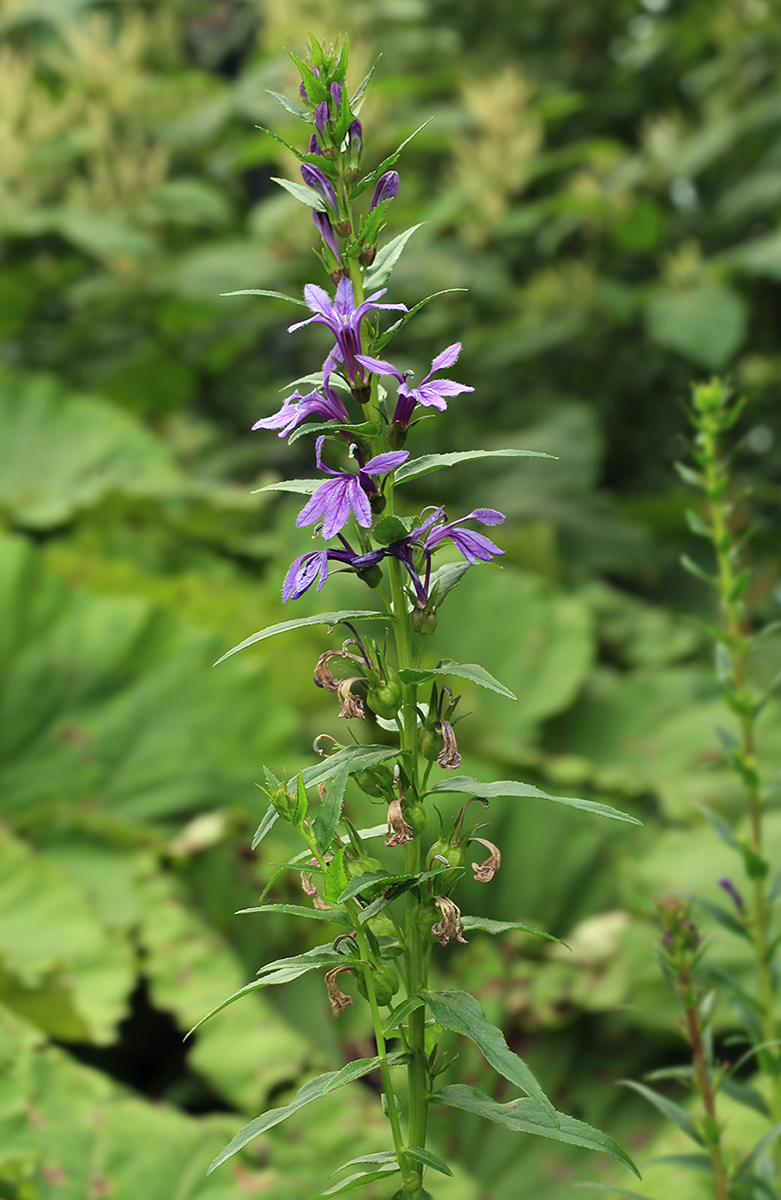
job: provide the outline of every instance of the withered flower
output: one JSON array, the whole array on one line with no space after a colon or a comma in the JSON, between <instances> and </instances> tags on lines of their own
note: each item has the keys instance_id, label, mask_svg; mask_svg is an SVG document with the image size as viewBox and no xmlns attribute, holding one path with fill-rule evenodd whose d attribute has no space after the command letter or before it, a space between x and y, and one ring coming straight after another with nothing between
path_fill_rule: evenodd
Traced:
<instances>
[{"instance_id":1,"label":"withered flower","mask_svg":"<svg viewBox=\"0 0 781 1200\"><path fill-rule=\"evenodd\" d=\"M351 685L363 681L361 676L340 681L337 686L336 691L340 706L339 718L351 718L365 719L363 704L361 697L351 692Z\"/></svg>"},{"instance_id":2,"label":"withered flower","mask_svg":"<svg viewBox=\"0 0 781 1200\"><path fill-rule=\"evenodd\" d=\"M314 681L316 685L330 692L336 692L340 682L335 679L328 664L334 658L355 662L361 661L345 651L330 650L323 653L318 660L314 672Z\"/></svg>"},{"instance_id":3,"label":"withered flower","mask_svg":"<svg viewBox=\"0 0 781 1200\"><path fill-rule=\"evenodd\" d=\"M480 864L472 863L475 881L487 883L491 881L501 866L501 852L494 843L479 837L473 837L469 841L481 843L489 852L489 857Z\"/></svg>"},{"instance_id":4,"label":"withered flower","mask_svg":"<svg viewBox=\"0 0 781 1200\"><path fill-rule=\"evenodd\" d=\"M319 895L317 888L312 879L312 875L302 871L301 874L301 885L304 892L308 897L312 898L314 908L321 911L327 911L331 908Z\"/></svg>"},{"instance_id":5,"label":"withered flower","mask_svg":"<svg viewBox=\"0 0 781 1200\"><path fill-rule=\"evenodd\" d=\"M343 1011L355 1004L351 997L340 990L335 978L343 971L352 971L353 967L345 966L338 966L325 974L324 979L327 990L333 1018L338 1018Z\"/></svg>"},{"instance_id":6,"label":"withered flower","mask_svg":"<svg viewBox=\"0 0 781 1200\"><path fill-rule=\"evenodd\" d=\"M440 921L431 926L431 932L439 941L442 946L446 946L453 937L459 943L466 944L467 940L463 936L464 929L460 910L453 900L445 896L434 896L434 903L439 908L441 915Z\"/></svg>"},{"instance_id":7,"label":"withered flower","mask_svg":"<svg viewBox=\"0 0 781 1200\"><path fill-rule=\"evenodd\" d=\"M457 746L455 735L452 724L444 720L437 723L436 730L442 734L443 740L443 749L440 753L437 760L438 764L444 768L457 769L461 764L462 758Z\"/></svg>"},{"instance_id":8,"label":"withered flower","mask_svg":"<svg viewBox=\"0 0 781 1200\"><path fill-rule=\"evenodd\" d=\"M414 833L412 828L403 817L403 801L400 797L390 801L387 814L388 832L385 843L386 847L395 847L410 841Z\"/></svg>"}]
</instances>

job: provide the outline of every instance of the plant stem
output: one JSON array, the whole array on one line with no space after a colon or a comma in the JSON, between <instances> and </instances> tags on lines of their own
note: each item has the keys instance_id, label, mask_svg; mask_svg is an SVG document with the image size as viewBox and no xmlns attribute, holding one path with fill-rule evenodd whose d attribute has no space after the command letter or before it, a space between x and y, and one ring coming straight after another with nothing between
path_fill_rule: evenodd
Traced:
<instances>
[{"instance_id":1,"label":"plant stem","mask_svg":"<svg viewBox=\"0 0 781 1200\"><path fill-rule=\"evenodd\" d=\"M695 1074L709 1124L706 1141L710 1158L716 1200L728 1200L728 1186L724 1163L716 1113L715 1095L700 1026L699 1014L696 1006L686 1005L685 1010L687 1031L692 1050ZM691 983L688 967L681 970L681 984L684 992L689 991Z\"/></svg>"}]
</instances>

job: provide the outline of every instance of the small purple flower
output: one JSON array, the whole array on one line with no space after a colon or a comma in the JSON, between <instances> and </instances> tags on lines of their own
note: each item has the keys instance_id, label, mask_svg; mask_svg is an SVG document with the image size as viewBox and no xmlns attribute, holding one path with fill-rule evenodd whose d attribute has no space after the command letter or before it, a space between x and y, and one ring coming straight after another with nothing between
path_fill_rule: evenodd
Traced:
<instances>
[{"instance_id":1,"label":"small purple flower","mask_svg":"<svg viewBox=\"0 0 781 1200\"><path fill-rule=\"evenodd\" d=\"M368 496L377 492L378 488L370 476L384 475L400 466L409 456L407 451L388 452L375 456L364 465L360 465L358 474L335 471L322 463L322 452L325 436L321 435L316 442L316 459L318 467L333 477L318 488L297 518L296 524L298 528L313 524L322 519L323 523L322 535L326 541L339 532L347 522L352 511L358 524L365 528L370 528L372 516Z\"/></svg>"},{"instance_id":2,"label":"small purple flower","mask_svg":"<svg viewBox=\"0 0 781 1200\"><path fill-rule=\"evenodd\" d=\"M314 133L310 136L309 147L309 154L323 155L318 142L317 137Z\"/></svg>"},{"instance_id":3,"label":"small purple flower","mask_svg":"<svg viewBox=\"0 0 781 1200\"><path fill-rule=\"evenodd\" d=\"M718 883L730 897L739 913L743 913L745 909L744 901L738 890L729 878L719 878Z\"/></svg>"},{"instance_id":4,"label":"small purple flower","mask_svg":"<svg viewBox=\"0 0 781 1200\"><path fill-rule=\"evenodd\" d=\"M428 603L432 552L439 543L449 538L470 564L479 560L488 561L504 552L486 537L478 532L460 527L467 521L473 519L489 525L504 522L504 515L495 510L479 509L454 522L447 523L445 509L441 507L434 510L428 518L413 529L407 537L390 545L387 550L388 554L400 560L407 570L416 593L418 604L423 608ZM425 576L422 580L413 562L415 550L422 551L426 562Z\"/></svg>"},{"instance_id":5,"label":"small purple flower","mask_svg":"<svg viewBox=\"0 0 781 1200\"><path fill-rule=\"evenodd\" d=\"M322 136L326 125L328 121L329 114L328 103L323 101L316 107L315 118L315 123L318 133Z\"/></svg>"},{"instance_id":6,"label":"small purple flower","mask_svg":"<svg viewBox=\"0 0 781 1200\"><path fill-rule=\"evenodd\" d=\"M373 211L380 203L395 199L398 193L399 187L399 174L394 169L385 173L378 179L373 195L369 211Z\"/></svg>"},{"instance_id":7,"label":"small purple flower","mask_svg":"<svg viewBox=\"0 0 781 1200\"><path fill-rule=\"evenodd\" d=\"M351 123L348 132L348 139L351 158L359 159L362 149L363 138L362 135L362 126L360 120L356 119Z\"/></svg>"},{"instance_id":8,"label":"small purple flower","mask_svg":"<svg viewBox=\"0 0 781 1200\"><path fill-rule=\"evenodd\" d=\"M284 603L291 599L298 599L317 581L317 591L321 590L327 579L329 561L336 561L358 570L376 565L386 556L385 549L371 551L365 554L356 554L345 539L339 535L345 549L327 549L307 553L294 561L288 571L283 586L282 598Z\"/></svg>"},{"instance_id":9,"label":"small purple flower","mask_svg":"<svg viewBox=\"0 0 781 1200\"><path fill-rule=\"evenodd\" d=\"M377 304L377 300L387 292L384 288L369 296L356 307L354 301L353 287L350 279L342 278L339 282L333 303L325 290L316 285L307 284L304 289L304 297L314 315L306 320L291 325L288 331L293 332L311 323L325 324L333 333L337 344L329 355L324 366L325 377L330 375L338 362L344 362L351 382L354 384L358 375L364 381L363 370L355 357L361 352L360 325L363 318L368 312L381 309L408 311L404 304Z\"/></svg>"},{"instance_id":10,"label":"small purple flower","mask_svg":"<svg viewBox=\"0 0 781 1200\"><path fill-rule=\"evenodd\" d=\"M337 81L333 81L330 88L330 93L334 102L335 110L338 111L342 102L342 85Z\"/></svg>"},{"instance_id":11,"label":"small purple flower","mask_svg":"<svg viewBox=\"0 0 781 1200\"><path fill-rule=\"evenodd\" d=\"M260 429L280 429L279 437L286 437L309 416L318 416L324 419L335 419L344 423L349 423L350 418L339 396L325 379L324 384L325 398L315 391L303 396L297 390L284 400L282 407L278 412L266 418L257 421L252 427L253 431Z\"/></svg>"},{"instance_id":12,"label":"small purple flower","mask_svg":"<svg viewBox=\"0 0 781 1200\"><path fill-rule=\"evenodd\" d=\"M453 343L433 360L429 373L425 376L418 388L410 388L406 379L393 364L366 356L358 356L358 362L377 375L391 375L399 381L398 400L392 423L407 430L416 403L426 407L433 407L441 412L447 409L446 399L464 392L473 392L474 388L447 379L431 380L434 374L453 365L460 354L461 343Z\"/></svg>"},{"instance_id":13,"label":"small purple flower","mask_svg":"<svg viewBox=\"0 0 781 1200\"><path fill-rule=\"evenodd\" d=\"M468 562L474 564L477 560L490 561L494 557L505 553L483 534L462 527L467 520L474 519L485 525L501 524L505 516L496 510L486 509L475 509L470 513L456 521L435 526L430 529L426 538L426 549L431 550L443 540L449 538Z\"/></svg>"},{"instance_id":14,"label":"small purple flower","mask_svg":"<svg viewBox=\"0 0 781 1200\"><path fill-rule=\"evenodd\" d=\"M300 169L302 178L306 186L315 192L331 209L334 215L338 216L338 203L334 189L324 172L318 167L308 163L302 163Z\"/></svg>"},{"instance_id":15,"label":"small purple flower","mask_svg":"<svg viewBox=\"0 0 781 1200\"><path fill-rule=\"evenodd\" d=\"M323 241L333 253L337 261L341 266L342 260L338 242L332 225L327 213L323 213L312 209L312 218L321 236Z\"/></svg>"}]
</instances>

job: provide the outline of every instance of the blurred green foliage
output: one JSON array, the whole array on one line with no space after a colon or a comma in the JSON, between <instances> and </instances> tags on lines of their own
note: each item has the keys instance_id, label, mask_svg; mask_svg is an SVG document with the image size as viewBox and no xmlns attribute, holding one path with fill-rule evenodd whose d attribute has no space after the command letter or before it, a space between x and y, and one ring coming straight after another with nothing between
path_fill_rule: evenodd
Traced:
<instances>
[{"instance_id":1,"label":"blurred green foliage","mask_svg":"<svg viewBox=\"0 0 781 1200\"><path fill-rule=\"evenodd\" d=\"M349 1015L333 1026L318 981L232 1007L181 1047L186 1029L267 959L304 943L292 918L261 926L230 914L254 902L272 862L287 855L283 833L268 837L263 864L247 848L260 811L261 763L290 774L306 761L313 735L338 725L309 678L323 635L268 642L211 672L209 664L231 644L283 616L278 592L286 565L310 543L293 525L295 502L250 489L309 469L309 448L248 433L252 421L276 409L281 386L321 364L324 340L288 337L284 303L218 294L253 285L297 294L315 268L308 214L269 180L295 169L290 155L255 126L286 132L288 117L267 92L294 85L285 50L299 50L305 33L350 33L354 84L383 53L361 118L376 162L431 117L405 154L393 228L425 221L394 275L390 299L412 303L438 289L467 288L425 308L397 350L419 373L444 344L464 341L459 377L477 389L420 429L420 450L515 444L560 456L495 472L463 467L437 476L454 513L488 503L507 512L505 569L472 572L447 604L431 653L480 660L521 697L517 705L463 689L475 716L457 729L468 771L498 778L510 765L529 781L629 807L646 822L642 833L612 829L532 801L494 804L490 822L507 864L490 889L472 888L473 912L540 923L570 943L571 954L512 934L502 943L474 933L470 962L444 952L439 967L456 979L467 970L490 1019L501 1021L561 1106L624 1139L640 1162L654 1119L611 1084L669 1057L671 1005L653 960L653 899L675 888L713 895L721 851L695 805L734 810L737 798L711 729L723 717L701 633L687 615L708 612L676 561L688 544L684 493L669 466L683 451L679 405L694 374L725 370L749 399L735 471L751 481L757 572L750 603L762 619L778 612L779 591L781 175L781 14L766 0L496 0L489 8L455 0L234 0L0 0L0 665L0 1196L14 1200L272 1196L306 1200L329 1161L386 1145L358 1091L341 1090L310 1122L304 1144L277 1130L239 1164L205 1180L204 1167L244 1114L365 1049L366 1030ZM451 1112L437 1136L461 1144L462 1173L438 1186L441 1200L563 1196L599 1164L515 1141ZM780 769L779 706L769 705L759 731L767 774ZM329 607L355 606L357 582L329 579ZM771 640L757 669L771 679L781 656ZM297 881L285 879L278 898L299 901ZM742 971L741 947L725 946L725 962ZM655 1167L655 1194L672 1185ZM476 1083L481 1065L461 1046Z\"/></svg>"}]
</instances>

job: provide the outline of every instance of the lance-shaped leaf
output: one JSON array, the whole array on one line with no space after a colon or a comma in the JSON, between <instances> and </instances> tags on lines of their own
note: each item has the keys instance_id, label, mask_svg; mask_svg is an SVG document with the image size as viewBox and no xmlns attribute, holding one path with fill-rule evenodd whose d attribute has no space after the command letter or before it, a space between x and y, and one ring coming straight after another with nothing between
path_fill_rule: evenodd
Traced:
<instances>
[{"instance_id":1,"label":"lance-shaped leaf","mask_svg":"<svg viewBox=\"0 0 781 1200\"><path fill-rule=\"evenodd\" d=\"M309 788L333 778L346 762L350 774L379 764L386 761L393 760L397 761L402 758L405 752L392 748L374 745L346 747L303 770L304 785Z\"/></svg>"},{"instance_id":2,"label":"lance-shaped leaf","mask_svg":"<svg viewBox=\"0 0 781 1200\"><path fill-rule=\"evenodd\" d=\"M348 879L344 863L345 847L340 847L328 867L324 879L324 893L327 900L333 903L337 902L337 898L347 885Z\"/></svg>"},{"instance_id":3,"label":"lance-shaped leaf","mask_svg":"<svg viewBox=\"0 0 781 1200\"><path fill-rule=\"evenodd\" d=\"M465 930L478 930L496 935L513 930L516 930L546 939L557 943L566 947L566 943L546 932L522 922L499 921L484 917L462 916L462 923Z\"/></svg>"},{"instance_id":4,"label":"lance-shaped leaf","mask_svg":"<svg viewBox=\"0 0 781 1200\"><path fill-rule=\"evenodd\" d=\"M629 1080L623 1080L619 1082L638 1093L678 1127L688 1137L697 1144L701 1146L706 1145L691 1115L682 1108L667 1098L638 1082Z\"/></svg>"},{"instance_id":5,"label":"lance-shaped leaf","mask_svg":"<svg viewBox=\"0 0 781 1200\"><path fill-rule=\"evenodd\" d=\"M341 1072L337 1071L323 1074L305 1084L288 1105L269 1110L253 1120L240 1131L217 1157L209 1168L209 1174L260 1134L282 1122L308 1104L322 1097L327 1087ZM359 1073L343 1078L341 1086L370 1073L379 1066L379 1058L361 1060L364 1066ZM403 1056L388 1055L389 1065L397 1065L400 1057L404 1061Z\"/></svg>"},{"instance_id":6,"label":"lance-shaped leaf","mask_svg":"<svg viewBox=\"0 0 781 1200\"><path fill-rule=\"evenodd\" d=\"M284 179L275 177L271 177L273 182L275 182L292 195L296 199L315 210L321 212L327 212L326 204L321 200L317 194L304 185Z\"/></svg>"},{"instance_id":7,"label":"lance-shaped leaf","mask_svg":"<svg viewBox=\"0 0 781 1200\"><path fill-rule=\"evenodd\" d=\"M422 883L436 876L452 869L444 866L422 873L407 873L396 875L384 872L374 872L366 873L352 880L338 898L338 903L342 903L366 890L378 888L383 891L393 888L397 888L401 885L413 883Z\"/></svg>"},{"instance_id":8,"label":"lance-shaped leaf","mask_svg":"<svg viewBox=\"0 0 781 1200\"><path fill-rule=\"evenodd\" d=\"M253 490L252 494L257 494L269 491L278 491L304 495L310 495L314 493L320 485L322 481L313 479L285 479L274 483L266 485Z\"/></svg>"},{"instance_id":9,"label":"lance-shaped leaf","mask_svg":"<svg viewBox=\"0 0 781 1200\"><path fill-rule=\"evenodd\" d=\"M513 1131L529 1133L589 1149L605 1152L624 1164L640 1179L640 1174L633 1161L613 1139L583 1122L561 1113L556 1114L558 1124L532 1100L522 1098L502 1105L477 1089L466 1085L451 1085L432 1096L432 1101L473 1113Z\"/></svg>"},{"instance_id":10,"label":"lance-shaped leaf","mask_svg":"<svg viewBox=\"0 0 781 1200\"><path fill-rule=\"evenodd\" d=\"M381 249L377 254L373 264L367 271L364 281L364 287L367 292L381 287L387 282L409 239L423 224L420 223L409 228L394 238Z\"/></svg>"},{"instance_id":11,"label":"lance-shaped leaf","mask_svg":"<svg viewBox=\"0 0 781 1200\"><path fill-rule=\"evenodd\" d=\"M403 668L398 673L403 683L421 684L427 682L437 676L450 675L465 679L489 690L513 700L518 699L512 692L497 680L484 668L478 664L458 664L448 660L442 660L436 668L421 669L409 668Z\"/></svg>"},{"instance_id":12,"label":"lance-shaped leaf","mask_svg":"<svg viewBox=\"0 0 781 1200\"><path fill-rule=\"evenodd\" d=\"M347 1192L362 1187L371 1182L378 1182L399 1171L398 1163L396 1161L380 1166L370 1171L356 1173L318 1195L314 1200L320 1200L320 1197L327 1197Z\"/></svg>"},{"instance_id":13,"label":"lance-shaped leaf","mask_svg":"<svg viewBox=\"0 0 781 1200\"><path fill-rule=\"evenodd\" d=\"M251 844L251 849L255 850L276 822L279 816L278 812L273 805L269 805L269 808L261 821L253 837Z\"/></svg>"},{"instance_id":14,"label":"lance-shaped leaf","mask_svg":"<svg viewBox=\"0 0 781 1200\"><path fill-rule=\"evenodd\" d=\"M188 1037L212 1017L244 996L258 989L291 981L313 970L326 966L330 967L344 962L344 956L335 951L329 946L325 948L319 947L300 955L276 961L262 968L260 977L241 988L215 1007L191 1028L186 1036Z\"/></svg>"},{"instance_id":15,"label":"lance-shaped leaf","mask_svg":"<svg viewBox=\"0 0 781 1200\"><path fill-rule=\"evenodd\" d=\"M467 288L448 288L426 297L415 305L388 329L381 334L372 344L372 352L374 357L378 356L379 352L401 329L404 325L432 300L439 297L452 292L466 292Z\"/></svg>"},{"instance_id":16,"label":"lance-shaped leaf","mask_svg":"<svg viewBox=\"0 0 781 1200\"><path fill-rule=\"evenodd\" d=\"M604 804L571 797L553 796L533 786L514 781L501 781L486 783L464 776L457 776L438 782L427 794L447 792L469 793L479 798L526 797L542 799L613 819L636 825L642 824L638 819Z\"/></svg>"},{"instance_id":17,"label":"lance-shaped leaf","mask_svg":"<svg viewBox=\"0 0 781 1200\"><path fill-rule=\"evenodd\" d=\"M344 611L326 613L304 618L295 619L270 626L252 635L222 655L214 665L217 665L241 650L260 641L278 634L309 626L322 625L335 625L344 620L354 620L362 618L371 619L381 618L387 615L377 611L343 610Z\"/></svg>"},{"instance_id":18,"label":"lance-shaped leaf","mask_svg":"<svg viewBox=\"0 0 781 1200\"><path fill-rule=\"evenodd\" d=\"M262 289L241 289L225 293L221 293L220 296L225 298L238 296L259 295L282 300L293 303L299 306L307 307L306 303L302 300L277 291Z\"/></svg>"},{"instance_id":19,"label":"lance-shaped leaf","mask_svg":"<svg viewBox=\"0 0 781 1200\"><path fill-rule=\"evenodd\" d=\"M526 1063L510 1050L500 1029L488 1022L478 1001L468 993L452 990L435 992L423 992L426 1003L436 1023L443 1028L463 1035L474 1041L486 1059L497 1072L520 1088L535 1100L535 1108L540 1105L554 1123L558 1120L554 1107Z\"/></svg>"},{"instance_id":20,"label":"lance-shaped leaf","mask_svg":"<svg viewBox=\"0 0 781 1200\"><path fill-rule=\"evenodd\" d=\"M332 778L331 782L325 797L321 804L313 823L313 832L315 836L317 848L322 852L326 851L331 843L341 818L343 801L350 770L349 760L345 760Z\"/></svg>"},{"instance_id":21,"label":"lance-shaped leaf","mask_svg":"<svg viewBox=\"0 0 781 1200\"><path fill-rule=\"evenodd\" d=\"M351 925L349 917L344 913L336 909L330 910L321 910L298 905L283 903L266 904L238 910L236 915L241 915L266 912L297 916L322 921L328 921L342 925Z\"/></svg>"},{"instance_id":22,"label":"lance-shaped leaf","mask_svg":"<svg viewBox=\"0 0 781 1200\"><path fill-rule=\"evenodd\" d=\"M419 1008L424 1006L426 1002L423 995L415 994L400 1002L390 1013L385 1019L383 1026L383 1032L387 1034L395 1029L400 1027L410 1014Z\"/></svg>"},{"instance_id":23,"label":"lance-shaped leaf","mask_svg":"<svg viewBox=\"0 0 781 1200\"><path fill-rule=\"evenodd\" d=\"M395 479L398 484L424 475L445 467L451 467L469 461L498 458L521 458L526 457L554 459L555 456L540 452L514 449L504 449L500 450L478 450L437 454L427 454L415 459L408 460L397 469Z\"/></svg>"},{"instance_id":24,"label":"lance-shaped leaf","mask_svg":"<svg viewBox=\"0 0 781 1200\"><path fill-rule=\"evenodd\" d=\"M353 198L357 198L396 162L404 148L425 128L429 121L427 120L402 142L396 150L384 160L367 176L357 182L352 193ZM368 274L364 281L365 286L368 279Z\"/></svg>"},{"instance_id":25,"label":"lance-shaped leaf","mask_svg":"<svg viewBox=\"0 0 781 1200\"><path fill-rule=\"evenodd\" d=\"M344 446L343 434L349 436L351 441L361 438L373 438L380 435L382 428L379 422L370 421L357 424L346 424L333 419L325 422L304 422L291 432L286 440L290 446L302 436L319 434L323 433L330 435Z\"/></svg>"},{"instance_id":26,"label":"lance-shaped leaf","mask_svg":"<svg viewBox=\"0 0 781 1200\"><path fill-rule=\"evenodd\" d=\"M360 1078L379 1067L379 1059L375 1057L369 1058L368 1057L351 1061L334 1074L332 1079L326 1084L322 1094L326 1095L340 1087ZM409 1055L404 1051L388 1056L388 1063L393 1066L401 1066L409 1060ZM365 1162L381 1161L372 1156L361 1161ZM355 1164L358 1160L351 1160L351 1162L344 1165L340 1170ZM393 1153L389 1157L394 1158Z\"/></svg>"},{"instance_id":27,"label":"lance-shaped leaf","mask_svg":"<svg viewBox=\"0 0 781 1200\"><path fill-rule=\"evenodd\" d=\"M424 1148L412 1145L406 1147L404 1152L405 1156L415 1161L427 1166L440 1173L448 1176L452 1176L452 1172L446 1163L431 1151Z\"/></svg>"}]
</instances>

